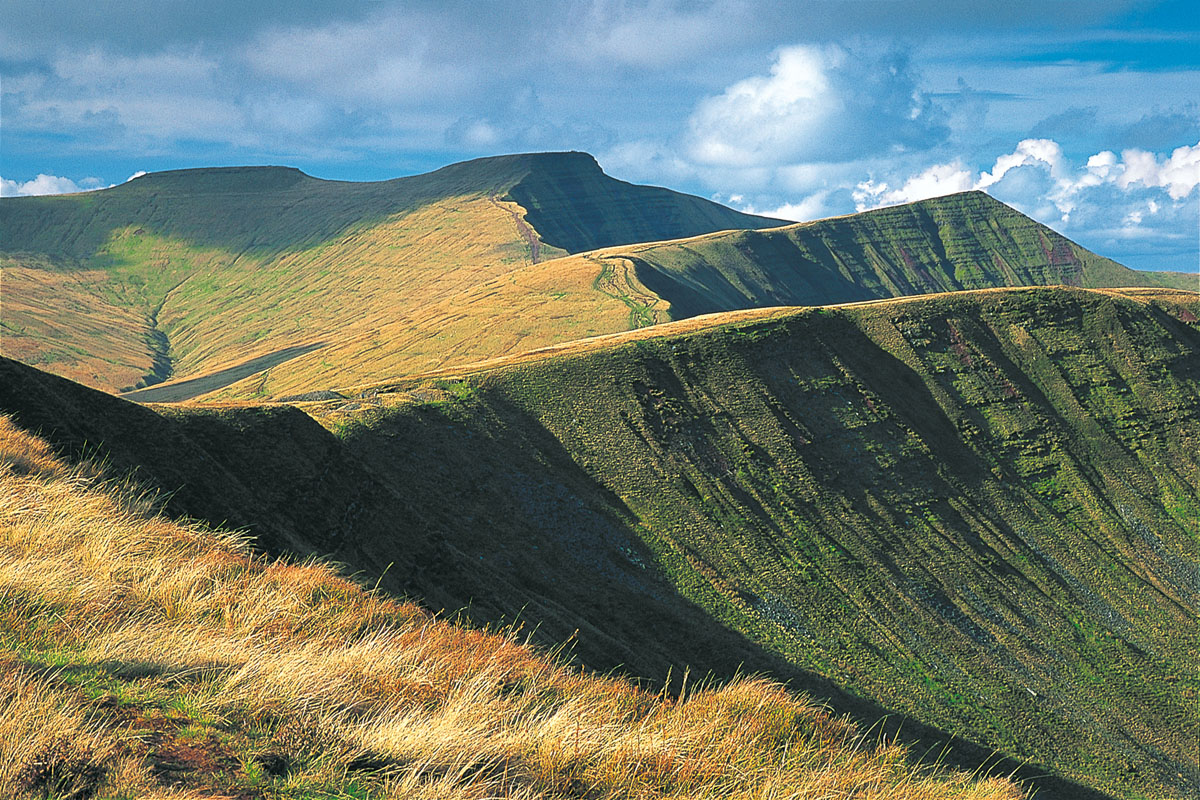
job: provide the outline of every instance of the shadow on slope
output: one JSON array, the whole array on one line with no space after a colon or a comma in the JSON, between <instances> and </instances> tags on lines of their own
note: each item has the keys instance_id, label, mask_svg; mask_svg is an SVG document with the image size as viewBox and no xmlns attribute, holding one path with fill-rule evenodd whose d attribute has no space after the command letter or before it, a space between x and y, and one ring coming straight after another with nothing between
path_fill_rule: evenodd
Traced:
<instances>
[{"instance_id":1,"label":"shadow on slope","mask_svg":"<svg viewBox=\"0 0 1200 800\"><path fill-rule=\"evenodd\" d=\"M330 554L392 591L419 597L434 608L461 609L476 624L504 624L520 618L539 642L552 646L567 640L579 661L601 671L614 669L657 683L672 669L675 689L686 668L720 683L739 672L762 671L831 702L834 708L891 737L896 735L949 762L998 774L1013 772L1039 787L1039 797L1104 799L1105 795L993 756L987 749L958 738L946 753L944 733L844 691L826 678L797 667L712 618L710 611L683 597L655 564L656 557L635 534L636 516L617 494L586 471L542 424L499 396L482 408L466 409L461 403L433 402L402 408L370 425L344 430L342 442L291 406L169 411L162 415L6 360L1 362L0 407L26 429L36 430L66 453L106 456L113 472L131 471L145 484L166 489L169 512L247 528L271 553Z\"/></svg>"}]
</instances>

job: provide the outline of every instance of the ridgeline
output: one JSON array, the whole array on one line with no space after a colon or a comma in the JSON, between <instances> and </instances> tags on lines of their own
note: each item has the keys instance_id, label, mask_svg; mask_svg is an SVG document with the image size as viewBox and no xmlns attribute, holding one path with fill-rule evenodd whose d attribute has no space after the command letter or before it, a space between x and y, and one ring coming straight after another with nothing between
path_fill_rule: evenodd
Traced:
<instances>
[{"instance_id":1,"label":"ridgeline","mask_svg":"<svg viewBox=\"0 0 1200 800\"><path fill-rule=\"evenodd\" d=\"M935 748L953 736L949 759L978 766L992 751L1022 764L1042 797L1188 795L1199 779L1195 620L1200 509L1200 300L1183 291L1032 288L955 293L828 309L780 309L685 321L495 366L379 384L303 406L141 408L6 361L0 409L70 454L96 448L117 468L168 491L170 511L245 527L270 551L329 553L382 586L486 624L524 620L546 644L567 641L581 664L661 681L670 666L725 681L739 670L765 672L832 702L835 709Z\"/></svg>"}]
</instances>

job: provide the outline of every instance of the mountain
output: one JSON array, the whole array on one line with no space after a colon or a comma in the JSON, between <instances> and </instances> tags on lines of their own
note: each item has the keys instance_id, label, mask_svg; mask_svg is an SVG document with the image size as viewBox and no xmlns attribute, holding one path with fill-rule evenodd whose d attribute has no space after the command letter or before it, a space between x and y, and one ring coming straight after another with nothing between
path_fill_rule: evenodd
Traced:
<instances>
[{"instance_id":1,"label":"mountain","mask_svg":"<svg viewBox=\"0 0 1200 800\"><path fill-rule=\"evenodd\" d=\"M373 183L327 182L286 167L246 167L182 170L149 174L103 191L65 196L3 199L0 205L5 291L4 352L96 387L112 390L205 371L300 346L351 342L350 362L371 361L383 328L395 320L529 263L593 247L685 236L729 228L780 224L677 192L613 180L585 153L546 153L481 159L445 167L429 174Z\"/></svg>"},{"instance_id":2,"label":"mountain","mask_svg":"<svg viewBox=\"0 0 1200 800\"><path fill-rule=\"evenodd\" d=\"M428 174L371 183L324 181L286 167L237 167L152 173L111 189L68 196L0 200L0 265L5 270L4 353L109 392L166 383L133 396L145 400L177 400L200 395L248 399L290 396L459 365L703 313L776 305L812 305L994 286L1059 284L1089 286L1158 285L1196 289L1194 275L1134 272L1090 252L980 192L788 227L679 192L615 181L586 153L546 153L495 157L455 164Z\"/></svg>"},{"instance_id":3,"label":"mountain","mask_svg":"<svg viewBox=\"0 0 1200 800\"><path fill-rule=\"evenodd\" d=\"M951 293L835 308L749 310L676 322L467 368L364 387L360 395L295 405L142 408L5 361L0 409L65 452L100 451L112 466L168 491L170 512L244 527L270 550L329 554L387 589L492 625L520 619L546 644L572 639L572 652L586 666L660 680L669 666L723 679L741 670L779 677L865 722L930 747L953 735L950 762L979 766L992 750L1027 767L1042 797L1187 797L1199 780L1195 618L1200 506L1200 298L1186 291L1025 288Z\"/></svg>"},{"instance_id":4,"label":"mountain","mask_svg":"<svg viewBox=\"0 0 1200 800\"><path fill-rule=\"evenodd\" d=\"M676 242L653 243L607 252L602 260L629 261L638 281L669 304L669 316L674 319L741 308L789 305L825 305L911 295L1008 286L1059 285L1088 287L1155 286L1200 290L1200 279L1195 274L1138 272L1095 254L978 190L846 216L761 231L724 232Z\"/></svg>"}]
</instances>

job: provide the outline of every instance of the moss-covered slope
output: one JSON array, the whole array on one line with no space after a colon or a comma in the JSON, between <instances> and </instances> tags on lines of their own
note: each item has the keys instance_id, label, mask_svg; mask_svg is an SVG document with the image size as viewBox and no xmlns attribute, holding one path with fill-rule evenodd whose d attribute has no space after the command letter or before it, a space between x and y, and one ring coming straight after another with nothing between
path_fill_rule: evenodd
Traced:
<instances>
[{"instance_id":1,"label":"moss-covered slope","mask_svg":"<svg viewBox=\"0 0 1200 800\"><path fill-rule=\"evenodd\" d=\"M171 433L136 440L125 428L148 425L116 410L127 405L89 393L94 410L63 408L66 386L10 366L0 407L68 446L103 441L116 462L175 472L159 486L195 488L184 446L200 448L243 494L196 491L187 513L227 516L281 546L328 553L438 607L467 607L476 621L522 618L550 642L575 635L573 650L589 665L660 678L669 664L727 676L740 665L789 679L870 723L894 709L910 734L933 741L939 728L959 738L954 757L978 762L989 749L1122 797L1186 797L1197 780L1197 549L1200 538L1200 302L1184 293L1024 289L917 298L840 309L761 312L759 320L684 322L486 371L380 387L359 398L306 406L335 437L292 408L177 409L168 417L137 412ZM1085 790L1048 780L1044 796L1086 796Z\"/></svg>"},{"instance_id":2,"label":"moss-covered slope","mask_svg":"<svg viewBox=\"0 0 1200 800\"><path fill-rule=\"evenodd\" d=\"M1090 287L1159 286L1200 290L1200 278L1193 274L1139 272L1096 255L984 193L975 191L847 216L760 231L731 232L619 250L605 255L631 261L641 282L669 303L673 319L740 308L782 305L824 305L899 296L1006 286L1061 285Z\"/></svg>"},{"instance_id":3,"label":"moss-covered slope","mask_svg":"<svg viewBox=\"0 0 1200 800\"><path fill-rule=\"evenodd\" d=\"M1200 775L1196 754L1197 543L1200 531L1200 339L1195 296L1106 294L1040 289L940 297L834 311L811 311L519 366L449 387L462 399L445 412L471 456L456 456L441 434L414 447L420 406L386 413L347 440L397 482L430 493L456 486L452 506L484 531L505 515L524 516L522 479L497 462L475 477L468 466L483 442L521 430L520 448L569 462L611 494L604 506L634 541L580 535L569 509L575 493L554 484L535 488L540 527L572 546L645 560L644 550L684 598L765 649L856 693L1021 759L1030 759L1110 791L1186 793ZM406 449L427 454L418 467L380 456L399 433ZM510 539L476 541L488 559L513 558ZM497 486L484 504L455 474L476 486Z\"/></svg>"}]
</instances>

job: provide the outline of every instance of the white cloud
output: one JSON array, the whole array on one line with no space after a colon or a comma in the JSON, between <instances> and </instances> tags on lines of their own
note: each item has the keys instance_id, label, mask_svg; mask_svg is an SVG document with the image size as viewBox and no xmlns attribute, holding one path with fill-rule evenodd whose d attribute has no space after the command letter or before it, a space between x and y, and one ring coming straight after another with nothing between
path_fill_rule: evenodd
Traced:
<instances>
[{"instance_id":1,"label":"white cloud","mask_svg":"<svg viewBox=\"0 0 1200 800\"><path fill-rule=\"evenodd\" d=\"M829 192L825 191L814 194L795 203L785 203L775 208L755 211L747 209L749 213L754 213L769 217L798 222L816 219L828 215L827 204Z\"/></svg>"},{"instance_id":2,"label":"white cloud","mask_svg":"<svg viewBox=\"0 0 1200 800\"><path fill-rule=\"evenodd\" d=\"M33 179L22 182L0 178L0 196L8 197L21 196L50 195L74 193L93 190L101 188L106 188L98 178L85 178L78 182L69 178L44 174L39 174Z\"/></svg>"},{"instance_id":3,"label":"white cloud","mask_svg":"<svg viewBox=\"0 0 1200 800\"><path fill-rule=\"evenodd\" d=\"M977 188L972 174L958 161L950 163L934 165L906 180L899 188L893 189L885 182L878 182L872 179L857 184L853 193L856 210L860 211L881 206L912 202L933 197L956 193Z\"/></svg>"},{"instance_id":4,"label":"white cloud","mask_svg":"<svg viewBox=\"0 0 1200 800\"><path fill-rule=\"evenodd\" d=\"M1009 171L1022 166L1037 164L1044 164L1052 177L1062 179L1065 173L1065 166L1062 149L1057 142L1047 139L1028 139L1020 141L1013 153L1003 155L997 158L991 173L981 173L976 188L985 188L1000 181Z\"/></svg>"},{"instance_id":5,"label":"white cloud","mask_svg":"<svg viewBox=\"0 0 1200 800\"><path fill-rule=\"evenodd\" d=\"M1155 154L1135 149L1123 151L1121 169L1116 182L1123 189L1139 183L1147 187L1164 187L1172 200L1180 200L1189 195L1200 182L1200 141L1194 146L1183 146L1174 150L1171 156L1160 162Z\"/></svg>"},{"instance_id":6,"label":"white cloud","mask_svg":"<svg viewBox=\"0 0 1200 800\"><path fill-rule=\"evenodd\" d=\"M688 121L687 145L692 159L710 166L742 167L856 159L876 153L928 146L946 137L942 113L921 92L904 56L894 53L877 56L836 46L797 45L779 50L768 75L757 75L735 82L721 94L701 100Z\"/></svg>"}]
</instances>

